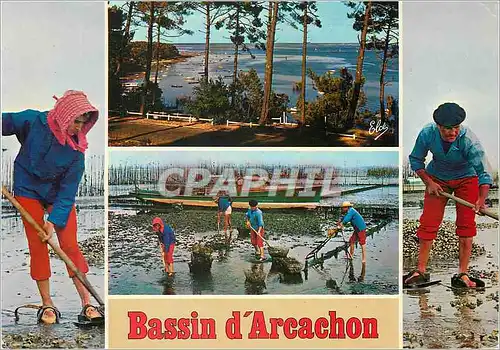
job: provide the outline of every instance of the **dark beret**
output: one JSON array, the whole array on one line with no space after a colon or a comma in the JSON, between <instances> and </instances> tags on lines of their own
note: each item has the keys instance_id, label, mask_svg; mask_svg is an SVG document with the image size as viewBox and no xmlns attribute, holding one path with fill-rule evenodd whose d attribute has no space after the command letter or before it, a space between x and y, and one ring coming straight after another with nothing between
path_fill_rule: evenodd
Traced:
<instances>
[{"instance_id":1,"label":"dark beret","mask_svg":"<svg viewBox=\"0 0 500 350\"><path fill-rule=\"evenodd\" d=\"M444 103L439 106L433 113L433 118L436 123L442 126L454 126L460 124L464 121L466 117L466 113L464 109L455 103Z\"/></svg>"},{"instance_id":2,"label":"dark beret","mask_svg":"<svg viewBox=\"0 0 500 350\"><path fill-rule=\"evenodd\" d=\"M250 200L249 203L250 206L253 207L257 206L258 202L255 200Z\"/></svg>"}]
</instances>

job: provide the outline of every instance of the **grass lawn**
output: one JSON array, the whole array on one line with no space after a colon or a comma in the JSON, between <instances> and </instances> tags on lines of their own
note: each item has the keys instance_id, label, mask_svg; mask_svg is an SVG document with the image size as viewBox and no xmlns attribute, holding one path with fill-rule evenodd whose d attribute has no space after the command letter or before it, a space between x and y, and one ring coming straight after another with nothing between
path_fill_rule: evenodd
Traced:
<instances>
[{"instance_id":1,"label":"grass lawn","mask_svg":"<svg viewBox=\"0 0 500 350\"><path fill-rule=\"evenodd\" d=\"M388 131L375 141L376 134L370 134L368 130L355 128L342 132L346 134L355 134L356 138L340 135L328 135L306 127L301 130L294 127L243 127L239 126L211 125L207 123L194 123L145 119L134 116L126 117L110 117L108 122L109 128L108 132L109 146L263 146L268 147L279 146L326 147L324 146L355 147L371 146L376 147L397 147L397 142L394 141L394 135Z\"/></svg>"}]
</instances>

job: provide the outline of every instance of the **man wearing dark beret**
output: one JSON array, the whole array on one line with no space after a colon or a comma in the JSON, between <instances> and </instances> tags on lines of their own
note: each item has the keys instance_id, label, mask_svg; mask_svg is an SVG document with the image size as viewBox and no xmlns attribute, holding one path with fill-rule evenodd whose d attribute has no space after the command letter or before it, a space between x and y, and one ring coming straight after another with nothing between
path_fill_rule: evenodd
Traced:
<instances>
[{"instance_id":1,"label":"man wearing dark beret","mask_svg":"<svg viewBox=\"0 0 500 350\"><path fill-rule=\"evenodd\" d=\"M480 209L484 208L489 189L493 182L490 173L485 153L478 139L469 128L461 124L466 118L466 111L456 103L443 103L433 113L434 122L425 126L419 133L409 159L411 167L422 180L426 187L423 212L420 218L420 225L417 231L419 243L418 268L406 275L404 279L405 285L429 281L429 275L425 273L431 247L443 218L446 204L448 199L439 192L453 193L458 197L475 204L475 209L471 209L461 204L456 203L456 233L459 237L459 264L458 273L452 277L452 286L463 288L473 288L484 287L484 282L478 279L468 275L468 266L472 248L473 238L476 234L475 214L479 214ZM429 151L432 153L432 159L425 168L425 159Z\"/></svg>"}]
</instances>

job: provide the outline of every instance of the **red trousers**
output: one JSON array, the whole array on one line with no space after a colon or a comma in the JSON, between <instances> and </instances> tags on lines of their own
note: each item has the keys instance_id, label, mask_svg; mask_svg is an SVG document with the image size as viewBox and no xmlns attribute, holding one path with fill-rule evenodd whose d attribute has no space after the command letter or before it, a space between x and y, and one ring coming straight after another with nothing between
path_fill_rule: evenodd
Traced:
<instances>
[{"instance_id":1,"label":"red trousers","mask_svg":"<svg viewBox=\"0 0 500 350\"><path fill-rule=\"evenodd\" d=\"M263 239L252 230L251 231L250 233L251 237L251 244L260 248L263 247ZM260 234L263 238L265 233L264 229L263 229Z\"/></svg>"},{"instance_id":2,"label":"red trousers","mask_svg":"<svg viewBox=\"0 0 500 350\"><path fill-rule=\"evenodd\" d=\"M30 255L30 274L33 280L45 280L50 278L51 274L51 270L47 243L43 243L38 235L36 229L23 219L24 226L27 238ZM65 227L59 227L55 226L60 248L65 252L79 270L83 273L87 273L89 270L88 264L79 248L77 240L77 224L75 207L73 207ZM38 224L43 228L45 210L42 204L38 200L25 197L16 197L17 201L24 207ZM70 277L75 275L67 266L67 270ZM47 210L50 214L53 206L49 206Z\"/></svg>"},{"instance_id":3,"label":"red trousers","mask_svg":"<svg viewBox=\"0 0 500 350\"><path fill-rule=\"evenodd\" d=\"M440 196L430 195L426 192L424 198L424 205L423 212L420 218L420 225L417 231L417 236L422 239L431 240L436 238L438 230L443 218L446 204L448 200L446 197ZM431 178L442 187L445 192L452 193L454 192L455 196L474 204L476 203L479 195L479 190L478 177L474 176L461 179L444 181L433 177ZM473 237L477 234L476 227L474 210L456 202L456 234L460 237Z\"/></svg>"},{"instance_id":4,"label":"red trousers","mask_svg":"<svg viewBox=\"0 0 500 350\"><path fill-rule=\"evenodd\" d=\"M165 265L166 264L172 264L173 262L173 255L175 244L170 244L168 251L166 250L164 245L162 244L163 257Z\"/></svg>"},{"instance_id":5,"label":"red trousers","mask_svg":"<svg viewBox=\"0 0 500 350\"><path fill-rule=\"evenodd\" d=\"M363 231L355 231L351 236L349 240L349 243L352 244L356 242L357 240L362 245L366 244L366 230L361 230Z\"/></svg>"}]
</instances>

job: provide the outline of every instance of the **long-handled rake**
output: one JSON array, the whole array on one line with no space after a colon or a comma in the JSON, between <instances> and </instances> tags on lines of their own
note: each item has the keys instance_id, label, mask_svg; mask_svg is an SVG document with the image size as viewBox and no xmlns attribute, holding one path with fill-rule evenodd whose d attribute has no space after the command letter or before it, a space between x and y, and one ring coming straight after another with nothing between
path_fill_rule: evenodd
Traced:
<instances>
[{"instance_id":1,"label":"long-handled rake","mask_svg":"<svg viewBox=\"0 0 500 350\"><path fill-rule=\"evenodd\" d=\"M64 262L80 281L99 304L99 309L100 313L104 315L104 309L105 305L104 302L97 293L86 277L86 276L81 273L72 261L66 254L55 242L53 236L45 242L50 245L54 251ZM2 193L14 206L20 213L23 218L38 231L39 237L43 240L46 233L45 231L22 206L8 191L5 186L2 186Z\"/></svg>"},{"instance_id":2,"label":"long-handled rake","mask_svg":"<svg viewBox=\"0 0 500 350\"><path fill-rule=\"evenodd\" d=\"M475 208L475 205L453 195L442 191L439 193L443 196L453 200L458 203L473 209ZM478 210L483 214L498 221L499 219L498 213L490 209L482 209Z\"/></svg>"},{"instance_id":3,"label":"long-handled rake","mask_svg":"<svg viewBox=\"0 0 500 350\"><path fill-rule=\"evenodd\" d=\"M268 248L269 255L274 258L278 257L285 258L286 258L287 255L289 251L289 248L275 247L270 245L269 242L260 235L257 230L256 230L251 226L250 225L251 230L252 230L267 244Z\"/></svg>"}]
</instances>

